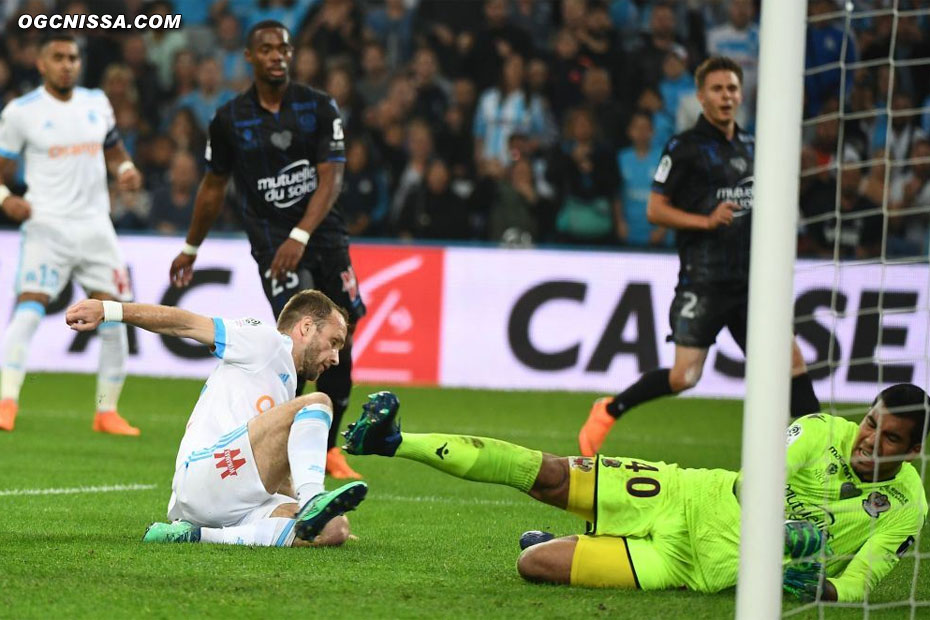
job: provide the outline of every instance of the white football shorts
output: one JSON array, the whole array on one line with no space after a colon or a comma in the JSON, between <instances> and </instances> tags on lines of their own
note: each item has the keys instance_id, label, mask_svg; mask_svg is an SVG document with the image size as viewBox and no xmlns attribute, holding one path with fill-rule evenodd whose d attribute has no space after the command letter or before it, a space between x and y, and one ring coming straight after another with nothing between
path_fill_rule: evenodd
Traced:
<instances>
[{"instance_id":1,"label":"white football shorts","mask_svg":"<svg viewBox=\"0 0 930 620\"><path fill-rule=\"evenodd\" d=\"M28 220L23 224L19 266L15 282L17 295L25 292L46 294L52 299L58 296L72 276L88 294L95 292L106 293L121 301L128 301L132 298L127 269L117 242L116 234L109 219L93 218L82 221L55 222L47 220Z\"/></svg>"},{"instance_id":2,"label":"white football shorts","mask_svg":"<svg viewBox=\"0 0 930 620\"><path fill-rule=\"evenodd\" d=\"M297 503L295 499L281 493L271 494L265 490L255 463L246 424L221 437L209 447L192 452L177 470L172 483L172 494L167 515L170 520L185 520L199 526L220 527L247 524L267 517L280 505L286 503Z\"/></svg>"}]
</instances>

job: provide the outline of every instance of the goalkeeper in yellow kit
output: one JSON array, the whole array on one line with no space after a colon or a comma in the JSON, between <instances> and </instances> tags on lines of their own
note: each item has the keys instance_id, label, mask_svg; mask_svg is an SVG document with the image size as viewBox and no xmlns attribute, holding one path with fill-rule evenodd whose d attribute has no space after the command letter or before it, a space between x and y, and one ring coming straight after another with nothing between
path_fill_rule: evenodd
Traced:
<instances>
[{"instance_id":1,"label":"goalkeeper in yellow kit","mask_svg":"<svg viewBox=\"0 0 930 620\"><path fill-rule=\"evenodd\" d=\"M662 462L648 462L625 457L558 457L494 439L457 435L401 433L396 418L400 403L389 391L371 395L360 419L346 430L346 450L352 454L376 454L413 459L460 478L512 486L536 499L578 515L588 522L587 534L556 538L545 532L527 532L521 539L520 574L527 580L552 583L651 590L686 587L700 592L714 592L735 585L739 567L740 473L724 470L689 469ZM927 501L919 475L909 462L920 455L927 428L927 394L917 386L902 383L881 391L861 424L820 413L801 418L787 429L787 475L785 493L785 590L803 600L861 600L893 567L913 543L927 516ZM804 564L790 564L787 560L803 556Z\"/></svg>"}]
</instances>

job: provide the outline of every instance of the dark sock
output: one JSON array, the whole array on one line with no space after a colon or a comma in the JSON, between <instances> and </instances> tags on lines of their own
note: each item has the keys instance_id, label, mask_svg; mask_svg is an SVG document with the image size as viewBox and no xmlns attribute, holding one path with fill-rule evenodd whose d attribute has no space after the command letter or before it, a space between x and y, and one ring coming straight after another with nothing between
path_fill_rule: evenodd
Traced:
<instances>
[{"instance_id":1,"label":"dark sock","mask_svg":"<svg viewBox=\"0 0 930 620\"><path fill-rule=\"evenodd\" d=\"M821 405L814 391L811 379L808 373L805 373L792 378L790 404L791 417L794 418L813 413L817 413L821 411Z\"/></svg>"},{"instance_id":2,"label":"dark sock","mask_svg":"<svg viewBox=\"0 0 930 620\"><path fill-rule=\"evenodd\" d=\"M643 374L638 381L616 396L606 407L607 412L612 416L617 418L630 409L644 402L674 393L669 384L670 369L656 369Z\"/></svg>"}]
</instances>

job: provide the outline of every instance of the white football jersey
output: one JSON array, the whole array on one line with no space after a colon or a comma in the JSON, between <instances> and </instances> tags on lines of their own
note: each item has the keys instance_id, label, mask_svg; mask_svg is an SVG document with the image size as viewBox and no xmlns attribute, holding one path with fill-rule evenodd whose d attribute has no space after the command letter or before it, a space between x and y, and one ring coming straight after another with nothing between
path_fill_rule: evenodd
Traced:
<instances>
[{"instance_id":1,"label":"white football jersey","mask_svg":"<svg viewBox=\"0 0 930 620\"><path fill-rule=\"evenodd\" d=\"M10 102L0 114L0 156L11 158L23 153L25 165L25 178L28 188L25 198L32 204L32 219L86 218L92 216L109 215L110 207L103 150L117 143L119 139L112 108L105 94L99 89L74 88L70 101L58 101L42 86Z\"/></svg>"},{"instance_id":2,"label":"white football jersey","mask_svg":"<svg viewBox=\"0 0 930 620\"><path fill-rule=\"evenodd\" d=\"M272 407L294 399L296 390L296 370L292 355L292 339L271 326L251 317L233 320L214 318L215 332L215 344L214 355L221 360L206 382L191 415L177 455L176 468L183 466L191 455L211 449L224 435L235 431L256 416Z\"/></svg>"}]
</instances>

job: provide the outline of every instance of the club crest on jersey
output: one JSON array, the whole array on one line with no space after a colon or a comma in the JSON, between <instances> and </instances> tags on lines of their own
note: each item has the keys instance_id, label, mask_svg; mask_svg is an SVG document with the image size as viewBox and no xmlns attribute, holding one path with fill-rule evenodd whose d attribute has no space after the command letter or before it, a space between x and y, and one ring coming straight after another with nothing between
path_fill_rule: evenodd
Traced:
<instances>
[{"instance_id":1,"label":"club crest on jersey","mask_svg":"<svg viewBox=\"0 0 930 620\"><path fill-rule=\"evenodd\" d=\"M249 128L244 128L239 134L242 147L245 150L251 150L259 147L259 141L255 132Z\"/></svg>"},{"instance_id":2,"label":"club crest on jersey","mask_svg":"<svg viewBox=\"0 0 930 620\"><path fill-rule=\"evenodd\" d=\"M301 129L302 130L309 133L315 131L317 124L316 115L312 113L307 113L305 114L299 114L297 117L298 124Z\"/></svg>"},{"instance_id":3,"label":"club crest on jersey","mask_svg":"<svg viewBox=\"0 0 930 620\"><path fill-rule=\"evenodd\" d=\"M232 450L226 449L221 452L214 453L214 458L218 460L215 465L216 469L221 470L220 476L223 480L229 476L237 476L237 470L247 462L245 458L238 458L241 451L238 449Z\"/></svg>"},{"instance_id":4,"label":"club crest on jersey","mask_svg":"<svg viewBox=\"0 0 930 620\"><path fill-rule=\"evenodd\" d=\"M887 496L876 491L869 494L867 499L863 500L863 509L873 518L878 518L880 514L890 510L890 503Z\"/></svg>"},{"instance_id":5,"label":"club crest on jersey","mask_svg":"<svg viewBox=\"0 0 930 620\"><path fill-rule=\"evenodd\" d=\"M583 472L590 472L593 468L593 459L589 457L574 457L569 460L570 468L579 470Z\"/></svg>"}]
</instances>

